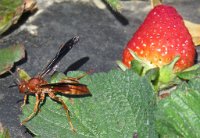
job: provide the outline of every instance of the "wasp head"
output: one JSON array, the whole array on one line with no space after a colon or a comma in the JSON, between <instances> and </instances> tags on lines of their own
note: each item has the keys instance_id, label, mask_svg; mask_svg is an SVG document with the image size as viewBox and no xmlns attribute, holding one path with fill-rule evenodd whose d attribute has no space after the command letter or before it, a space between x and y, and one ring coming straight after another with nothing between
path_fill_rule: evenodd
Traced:
<instances>
[{"instance_id":1,"label":"wasp head","mask_svg":"<svg viewBox=\"0 0 200 138\"><path fill-rule=\"evenodd\" d=\"M21 82L20 83L18 86L20 93L22 93L26 94L28 92L27 83L28 82L23 81Z\"/></svg>"}]
</instances>

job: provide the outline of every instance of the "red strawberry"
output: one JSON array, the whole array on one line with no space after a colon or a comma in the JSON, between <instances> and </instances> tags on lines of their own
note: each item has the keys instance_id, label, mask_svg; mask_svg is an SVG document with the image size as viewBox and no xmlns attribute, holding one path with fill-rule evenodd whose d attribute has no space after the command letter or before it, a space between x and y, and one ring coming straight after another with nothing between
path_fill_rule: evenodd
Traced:
<instances>
[{"instance_id":1,"label":"red strawberry","mask_svg":"<svg viewBox=\"0 0 200 138\"><path fill-rule=\"evenodd\" d=\"M136 53L138 57L151 64L155 67L161 67L165 65L170 63L175 57L179 55L180 59L176 63L174 67L175 72L181 71L193 65L196 53L194 45L191 36L188 31L184 23L182 17L178 13L175 8L165 5L159 5L152 9L144 21L128 43L126 47L123 52L123 57L122 61L126 66L130 67L130 64L133 58L128 49L130 49Z\"/></svg>"}]
</instances>

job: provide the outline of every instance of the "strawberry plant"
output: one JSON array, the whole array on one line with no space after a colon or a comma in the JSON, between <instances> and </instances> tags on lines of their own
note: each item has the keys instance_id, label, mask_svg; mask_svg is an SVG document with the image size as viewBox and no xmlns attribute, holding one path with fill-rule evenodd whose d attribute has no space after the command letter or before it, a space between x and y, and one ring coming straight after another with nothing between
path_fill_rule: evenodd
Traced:
<instances>
[{"instance_id":1,"label":"strawberry plant","mask_svg":"<svg viewBox=\"0 0 200 138\"><path fill-rule=\"evenodd\" d=\"M199 96L199 85L200 65L198 64L194 65L196 52L192 37L184 23L183 19L173 7L165 5L158 5L150 11L143 23L134 34L130 41L128 43L123 52L122 63L118 62L123 69L127 69L129 68L140 75L148 77L154 87L155 92L157 92L161 99L158 98L157 105L157 110L155 116L157 124L157 131L160 135L160 137L194 137L196 138L200 136L199 129L199 113L198 109L200 108ZM172 86L177 86L172 88L171 90Z\"/></svg>"},{"instance_id":2,"label":"strawberry plant","mask_svg":"<svg viewBox=\"0 0 200 138\"><path fill-rule=\"evenodd\" d=\"M200 106L199 99L199 82L200 68L199 64L194 65L194 61L196 52L192 38L189 32L185 26L182 18L173 7L165 5L159 5L154 8L147 16L144 22L139 28L128 43L123 52L122 66L129 70L122 71L120 70L113 70L107 73L96 73L88 75L80 80L81 83L86 84L91 92L92 96L82 98L78 97L71 97L74 99L69 99L64 95L60 95L69 108L72 121L77 133L71 131L64 112L59 104L52 102L49 97L41 107L41 111L28 122L25 125L32 133L39 137L148 137L152 138L161 137L199 137L199 110ZM23 110L23 115L19 118L22 120L33 112L35 97L30 96L28 105ZM66 77L64 74L57 73L52 76L51 82L55 82ZM79 72L68 73L68 77L71 76L75 77L80 75ZM30 78L27 73L23 72L23 75L18 75L21 77ZM162 98L163 90L167 91L167 97Z\"/></svg>"}]
</instances>

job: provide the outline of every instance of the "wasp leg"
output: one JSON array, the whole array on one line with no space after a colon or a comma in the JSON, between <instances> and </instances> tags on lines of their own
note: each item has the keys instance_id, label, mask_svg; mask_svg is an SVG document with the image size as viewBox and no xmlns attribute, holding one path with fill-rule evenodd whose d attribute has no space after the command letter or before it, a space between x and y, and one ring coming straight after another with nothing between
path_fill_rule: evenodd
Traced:
<instances>
[{"instance_id":1,"label":"wasp leg","mask_svg":"<svg viewBox=\"0 0 200 138\"><path fill-rule=\"evenodd\" d=\"M72 123L69 113L69 109L68 108L62 99L56 96L54 93L50 92L48 94L50 98L56 101L61 103L63 107L66 112L66 115L70 126L72 130L72 131L76 132L76 131L73 126Z\"/></svg>"},{"instance_id":2,"label":"wasp leg","mask_svg":"<svg viewBox=\"0 0 200 138\"><path fill-rule=\"evenodd\" d=\"M45 98L45 93L41 93L40 96L40 103L44 103L43 102ZM41 110L38 106L38 112L41 112Z\"/></svg>"},{"instance_id":3,"label":"wasp leg","mask_svg":"<svg viewBox=\"0 0 200 138\"><path fill-rule=\"evenodd\" d=\"M45 98L45 93L41 93L40 98L40 102L43 102Z\"/></svg>"},{"instance_id":4,"label":"wasp leg","mask_svg":"<svg viewBox=\"0 0 200 138\"><path fill-rule=\"evenodd\" d=\"M89 71L88 71L85 73L84 73L81 75L77 77L76 76L76 80L79 80L92 72L94 71L91 70Z\"/></svg>"},{"instance_id":5,"label":"wasp leg","mask_svg":"<svg viewBox=\"0 0 200 138\"><path fill-rule=\"evenodd\" d=\"M77 83L77 81L84 77L92 72L92 70L91 70L87 72L80 75L81 76L75 77L68 77L65 79L61 80L61 82L67 82L65 83L71 82L75 81L73 82Z\"/></svg>"},{"instance_id":6,"label":"wasp leg","mask_svg":"<svg viewBox=\"0 0 200 138\"><path fill-rule=\"evenodd\" d=\"M25 119L21 122L21 125L25 124L27 122L32 118L33 118L38 111L39 108L40 98L38 94L35 94L36 98L36 100L33 113L32 113Z\"/></svg>"},{"instance_id":7,"label":"wasp leg","mask_svg":"<svg viewBox=\"0 0 200 138\"><path fill-rule=\"evenodd\" d=\"M28 98L28 94L27 96L25 93L23 103L21 106L21 109L25 106Z\"/></svg>"},{"instance_id":8,"label":"wasp leg","mask_svg":"<svg viewBox=\"0 0 200 138\"><path fill-rule=\"evenodd\" d=\"M61 82L68 83L72 83L76 84L80 82L77 82L82 78L88 74L85 74L87 73L83 74L82 75L75 78L76 77L68 77L62 80L61 81Z\"/></svg>"}]
</instances>

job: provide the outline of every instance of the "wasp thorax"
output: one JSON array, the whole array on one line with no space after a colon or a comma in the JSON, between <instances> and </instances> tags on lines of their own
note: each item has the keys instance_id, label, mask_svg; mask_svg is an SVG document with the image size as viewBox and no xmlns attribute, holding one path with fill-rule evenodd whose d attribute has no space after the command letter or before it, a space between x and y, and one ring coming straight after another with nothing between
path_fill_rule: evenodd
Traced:
<instances>
[{"instance_id":1,"label":"wasp thorax","mask_svg":"<svg viewBox=\"0 0 200 138\"><path fill-rule=\"evenodd\" d=\"M27 84L28 90L31 92L37 91L37 90L39 86L40 85L45 83L46 82L42 79L40 78L33 78L29 80Z\"/></svg>"}]
</instances>

